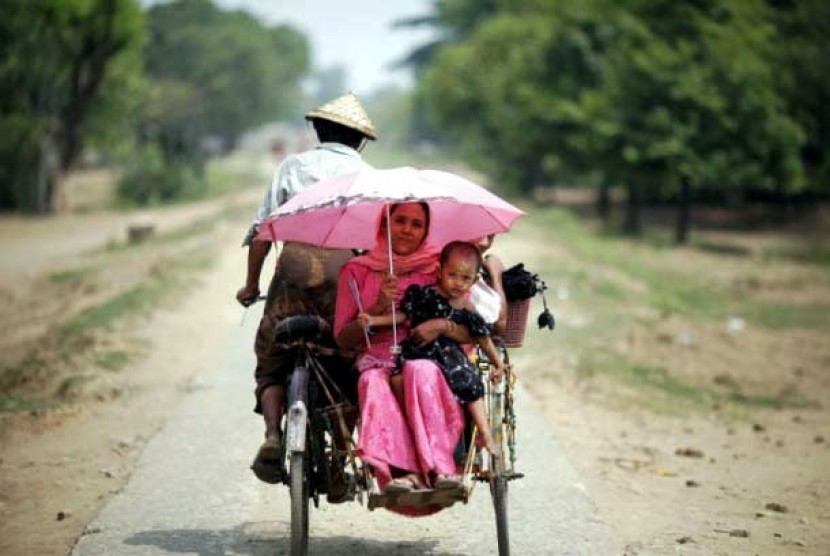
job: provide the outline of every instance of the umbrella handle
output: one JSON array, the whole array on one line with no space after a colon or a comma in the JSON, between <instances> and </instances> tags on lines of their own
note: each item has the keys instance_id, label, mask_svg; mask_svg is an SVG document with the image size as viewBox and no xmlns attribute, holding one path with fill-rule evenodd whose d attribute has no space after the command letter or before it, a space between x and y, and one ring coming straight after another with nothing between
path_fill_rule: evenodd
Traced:
<instances>
[{"instance_id":1,"label":"umbrella handle","mask_svg":"<svg viewBox=\"0 0 830 556\"><path fill-rule=\"evenodd\" d=\"M394 276L393 255L391 237L391 224L390 203L385 203L386 219L387 243L389 263L389 270L390 276ZM400 351L397 338L397 329L395 315L396 311L394 297L392 300L392 318L393 345L390 351L394 354Z\"/></svg>"}]
</instances>

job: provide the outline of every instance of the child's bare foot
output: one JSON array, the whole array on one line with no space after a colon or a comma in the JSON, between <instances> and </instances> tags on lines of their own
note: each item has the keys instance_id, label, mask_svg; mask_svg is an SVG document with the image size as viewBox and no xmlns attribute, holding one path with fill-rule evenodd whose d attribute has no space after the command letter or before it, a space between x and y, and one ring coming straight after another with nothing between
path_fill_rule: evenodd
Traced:
<instances>
[{"instance_id":1,"label":"child's bare foot","mask_svg":"<svg viewBox=\"0 0 830 556\"><path fill-rule=\"evenodd\" d=\"M490 438L489 440L485 440L485 449L493 456L500 456L500 450L494 441Z\"/></svg>"},{"instance_id":2,"label":"child's bare foot","mask_svg":"<svg viewBox=\"0 0 830 556\"><path fill-rule=\"evenodd\" d=\"M487 436L481 433L477 436L476 443L478 446L487 450L491 455L496 456L500 456L500 449L493 439L491 435L487 434Z\"/></svg>"}]
</instances>

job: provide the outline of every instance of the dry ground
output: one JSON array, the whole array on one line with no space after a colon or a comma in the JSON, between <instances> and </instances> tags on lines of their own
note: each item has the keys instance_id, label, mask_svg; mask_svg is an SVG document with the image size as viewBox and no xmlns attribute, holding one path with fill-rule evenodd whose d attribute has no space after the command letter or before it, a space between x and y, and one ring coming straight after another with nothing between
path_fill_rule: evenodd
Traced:
<instances>
[{"instance_id":1,"label":"dry ground","mask_svg":"<svg viewBox=\"0 0 830 556\"><path fill-rule=\"evenodd\" d=\"M695 246L673 251L656 242L637 244L596 233L563 211L536 207L510 237L499 239L494 249L509 264L522 261L545 277L558 325L555 333L530 329L525 347L514 352L523 383L540 401L601 512L631 554L830 554L830 341L830 269L797 255L804 239L787 234L699 234ZM45 220L0 217L0 326L7 332L0 342L0 554L65 554L106 498L125 482L145 440L157 430L200 370L200 362L217 343L210 315L227 309L242 272L238 241L249 212L262 192L258 188L211 201L136 214L113 212L77 213ZM139 216L157 222L158 236L146 244L130 245L123 238L126 223ZM741 249L712 249L724 243Z\"/></svg>"}]
</instances>

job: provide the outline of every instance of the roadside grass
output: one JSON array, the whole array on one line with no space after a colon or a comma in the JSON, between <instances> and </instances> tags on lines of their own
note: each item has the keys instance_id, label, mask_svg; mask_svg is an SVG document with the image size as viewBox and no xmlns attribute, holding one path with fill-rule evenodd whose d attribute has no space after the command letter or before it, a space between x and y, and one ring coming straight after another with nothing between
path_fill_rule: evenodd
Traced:
<instances>
[{"instance_id":1,"label":"roadside grass","mask_svg":"<svg viewBox=\"0 0 830 556\"><path fill-rule=\"evenodd\" d=\"M175 259L166 258L154 263L144 281L120 293L99 305L86 310L72 318L63 325L62 332L67 336L87 334L96 330L110 327L114 323L128 316L147 314L163 300L169 298L171 293L183 293L186 289L186 278L199 270L203 270L209 266L212 260L202 247L185 253Z\"/></svg>"},{"instance_id":2,"label":"roadside grass","mask_svg":"<svg viewBox=\"0 0 830 556\"><path fill-rule=\"evenodd\" d=\"M199 245L182 251L176 258L163 257L154 263L141 281L97 305L84 310L53 329L45 339L33 348L29 356L19 363L0 369L0 411L28 411L51 408L70 403L73 392L90 380L89 364L112 373L122 369L146 351L146 346L125 331L134 320L187 293L193 282L192 278L213 264L215 254L210 245ZM54 279L60 284L76 284L93 279L95 267L60 271ZM40 396L25 395L16 391L19 386L38 380L49 382L59 381L53 392ZM120 336L120 341L115 348L106 339L115 335ZM97 272L106 272L102 267Z\"/></svg>"},{"instance_id":3,"label":"roadside grass","mask_svg":"<svg viewBox=\"0 0 830 556\"><path fill-rule=\"evenodd\" d=\"M48 275L49 282L58 285L74 287L82 284L95 269L88 267L83 267L79 268L67 269L54 272Z\"/></svg>"},{"instance_id":4,"label":"roadside grass","mask_svg":"<svg viewBox=\"0 0 830 556\"><path fill-rule=\"evenodd\" d=\"M151 249L160 245L174 244L212 232L215 228L218 219L225 221L239 221L251 216L251 207L233 205L224 209L219 216L210 216L197 219L177 229L153 235L143 241L135 242L112 240L102 249L107 253Z\"/></svg>"},{"instance_id":5,"label":"roadside grass","mask_svg":"<svg viewBox=\"0 0 830 556\"><path fill-rule=\"evenodd\" d=\"M775 330L800 328L809 330L830 331L830 303L824 304L773 303L738 297L726 287L705 279L706 272L696 272L694 268L672 266L672 262L665 262L659 257L664 248L621 238L601 231L593 231L573 215L558 208L541 208L529 220L540 230L553 230L558 241L584 262L608 266L647 286L644 293L634 292L621 292L610 283L601 285L599 294L613 299L625 295L630 295L656 309L663 316L675 315L705 321L722 321L731 316L739 316L756 325Z\"/></svg>"},{"instance_id":6,"label":"roadside grass","mask_svg":"<svg viewBox=\"0 0 830 556\"><path fill-rule=\"evenodd\" d=\"M34 398L11 394L0 393L0 413L25 412L30 412L51 409L63 405L59 400L48 398Z\"/></svg>"},{"instance_id":7,"label":"roadside grass","mask_svg":"<svg viewBox=\"0 0 830 556\"><path fill-rule=\"evenodd\" d=\"M665 367L632 363L622 356L609 350L599 349L586 353L580 361L576 372L579 380L590 380L597 377L607 378L626 387L627 391L615 391L619 401L648 409L655 413L667 415L681 415L687 412L703 412L715 409L723 409L728 415L736 416L746 410L761 409L797 409L814 408L816 404L796 395L767 396L763 395L747 395L737 390L738 384L722 384L723 390L688 383L673 377Z\"/></svg>"},{"instance_id":8,"label":"roadside grass","mask_svg":"<svg viewBox=\"0 0 830 556\"><path fill-rule=\"evenodd\" d=\"M94 363L99 367L109 371L119 371L128 365L135 358L136 352L122 349L109 349L96 352L93 357Z\"/></svg>"},{"instance_id":9,"label":"roadside grass","mask_svg":"<svg viewBox=\"0 0 830 556\"><path fill-rule=\"evenodd\" d=\"M760 325L773 330L804 329L830 332L830 302L809 304L799 303L779 303L765 302L763 303L752 303L747 306L746 315L747 319Z\"/></svg>"},{"instance_id":10,"label":"roadside grass","mask_svg":"<svg viewBox=\"0 0 830 556\"><path fill-rule=\"evenodd\" d=\"M574 358L573 377L576 381L608 380L621 387L610 389L617 402L645 407L654 412L672 414L721 408L727 414L767 408L808 408L813 403L795 394L768 395L749 395L741 393L737 384L697 385L673 375L666 367L630 362L624 347L629 333L639 327L650 327L670 316L694 323L726 323L729 318L739 316L751 325L776 331L797 329L830 331L830 304L773 303L736 295L725 286L708 280L710 268L696 270L677 264L678 257L668 257L667 247L647 242L640 243L592 228L570 213L558 208L541 207L531 210L522 225L542 246L552 238L573 257L566 262L541 257L527 266L540 274L550 287L548 299L556 315L560 301L566 318L558 318L555 343L566 347ZM557 297L564 287L566 295L561 301Z\"/></svg>"},{"instance_id":11,"label":"roadside grass","mask_svg":"<svg viewBox=\"0 0 830 556\"><path fill-rule=\"evenodd\" d=\"M781 247L770 247L763 250L762 254L765 260L787 260L795 262L823 267L830 267L830 247L814 243L805 245Z\"/></svg>"}]
</instances>

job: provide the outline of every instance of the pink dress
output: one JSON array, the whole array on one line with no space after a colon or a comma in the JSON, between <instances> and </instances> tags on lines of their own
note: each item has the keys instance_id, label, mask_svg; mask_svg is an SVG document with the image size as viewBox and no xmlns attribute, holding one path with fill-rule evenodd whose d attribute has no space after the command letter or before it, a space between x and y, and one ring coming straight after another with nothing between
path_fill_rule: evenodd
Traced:
<instances>
[{"instance_id":1,"label":"pink dress","mask_svg":"<svg viewBox=\"0 0 830 556\"><path fill-rule=\"evenodd\" d=\"M360 372L358 391L361 415L358 444L358 455L372 465L381 490L391 479L391 466L405 471L419 473L426 477L429 473L454 474L456 470L453 453L464 426L464 415L438 366L430 360L406 361L403 371L406 411L404 415L389 385L389 377L396 360L390 349L393 344L392 328L378 331L371 336L372 347L363 351L358 358L357 365ZM349 287L349 281L354 279L364 308L373 305L379 296L383 275L362 265L349 262L341 270L338 286L334 331L337 336L343 327L357 317L358 310ZM424 285L434 283L434 274L415 273L398 275L400 296L410 284ZM399 508L394 510L409 515L425 515L433 513L438 509L417 510L412 508ZM407 327L399 327L398 342L407 336Z\"/></svg>"}]
</instances>

